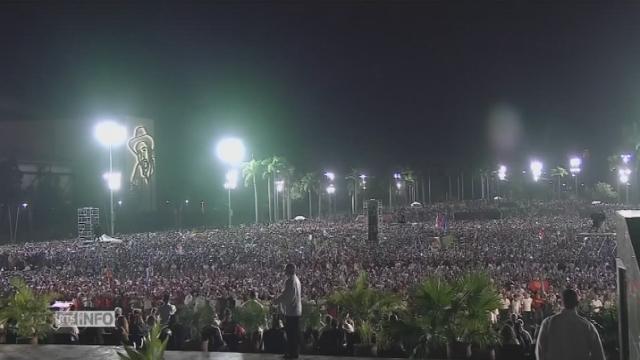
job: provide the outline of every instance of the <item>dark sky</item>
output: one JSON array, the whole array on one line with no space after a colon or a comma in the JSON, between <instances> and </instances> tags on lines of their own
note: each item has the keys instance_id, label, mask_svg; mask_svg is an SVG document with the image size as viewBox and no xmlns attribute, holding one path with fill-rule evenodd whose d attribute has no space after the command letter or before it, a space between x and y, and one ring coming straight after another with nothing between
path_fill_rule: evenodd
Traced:
<instances>
[{"instance_id":1,"label":"dark sky","mask_svg":"<svg viewBox=\"0 0 640 360\"><path fill-rule=\"evenodd\" d=\"M215 161L210 150L215 139L229 132L244 137L257 158L281 153L302 169L359 166L381 172L406 163L417 168L446 164L467 168L500 161L524 161L530 154L565 162L566 154L589 148L595 159L619 148L624 124L640 118L640 5L628 2L612 6L609 2L514 1L497 3L476 1L410 2L222 2L194 1L138 3L99 0L95 1L0 2L0 103L5 109L18 107L52 118L84 123L99 116L126 114L156 119L159 160L165 169L173 169L169 182L188 181L194 186L208 186L206 181L187 176ZM488 133L492 115L508 108L508 123L514 127L513 143L497 148Z\"/></svg>"}]
</instances>

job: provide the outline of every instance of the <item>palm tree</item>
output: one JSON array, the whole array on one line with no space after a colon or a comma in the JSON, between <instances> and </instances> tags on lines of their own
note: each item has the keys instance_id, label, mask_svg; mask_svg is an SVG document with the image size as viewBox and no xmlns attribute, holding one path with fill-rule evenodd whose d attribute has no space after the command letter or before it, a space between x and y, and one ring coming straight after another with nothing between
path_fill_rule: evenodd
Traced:
<instances>
[{"instance_id":1,"label":"palm tree","mask_svg":"<svg viewBox=\"0 0 640 360\"><path fill-rule=\"evenodd\" d=\"M276 213L275 219L277 216L277 211L274 210L275 208L273 200L276 190L274 189L275 185L275 178L277 174L284 170L287 166L286 161L283 157L276 156L272 156L272 157L262 160L262 177L267 180L268 197L269 215L269 222L273 222L274 218L274 212Z\"/></svg>"},{"instance_id":2,"label":"palm tree","mask_svg":"<svg viewBox=\"0 0 640 360\"><path fill-rule=\"evenodd\" d=\"M412 298L410 310L413 312L415 325L420 328L423 335L420 342L414 350L414 356L424 354L426 349L430 347L446 345L448 356L451 356L453 345L458 341L468 344L480 342L491 333L491 325L489 317L489 313L499 307L500 297L488 275L481 273L473 273L460 278L453 282L448 282L440 278L430 278L418 286Z\"/></svg>"},{"instance_id":3,"label":"palm tree","mask_svg":"<svg viewBox=\"0 0 640 360\"><path fill-rule=\"evenodd\" d=\"M293 187L294 183L295 167L291 164L285 159L283 161L281 175L284 180L284 185L283 212L283 218L291 219L291 194Z\"/></svg>"},{"instance_id":4,"label":"palm tree","mask_svg":"<svg viewBox=\"0 0 640 360\"><path fill-rule=\"evenodd\" d=\"M351 210L352 214L356 214L358 206L358 193L360 186L361 179L360 176L363 172L360 170L353 167L345 178L348 182L348 190L351 197Z\"/></svg>"},{"instance_id":5,"label":"palm tree","mask_svg":"<svg viewBox=\"0 0 640 360\"><path fill-rule=\"evenodd\" d=\"M416 197L415 190L416 179L415 174L413 170L409 168L404 168L401 173L402 178L404 181L406 186L406 190L408 195L408 203L410 204L414 202Z\"/></svg>"},{"instance_id":6,"label":"palm tree","mask_svg":"<svg viewBox=\"0 0 640 360\"><path fill-rule=\"evenodd\" d=\"M258 193L257 188L257 177L261 172L261 162L253 159L248 162L244 163L242 171L246 187L253 185L254 193L255 217L255 224L259 223Z\"/></svg>"},{"instance_id":7,"label":"palm tree","mask_svg":"<svg viewBox=\"0 0 640 360\"><path fill-rule=\"evenodd\" d=\"M550 170L550 176L556 179L556 193L559 197L561 190L560 184L562 179L563 178L569 175L569 172L564 168L560 166L558 166Z\"/></svg>"},{"instance_id":8,"label":"palm tree","mask_svg":"<svg viewBox=\"0 0 640 360\"><path fill-rule=\"evenodd\" d=\"M6 324L7 320L15 320L19 336L30 338L32 344L37 344L39 338L44 336L49 330L52 313L49 308L49 303L57 296L54 294L38 294L33 292L28 286L22 278L13 278L10 283L16 291L6 300L6 304L0 309L0 324Z\"/></svg>"},{"instance_id":9,"label":"palm tree","mask_svg":"<svg viewBox=\"0 0 640 360\"><path fill-rule=\"evenodd\" d=\"M358 322L359 326L357 328L363 345L371 345L374 334L379 331L382 324L383 319L392 313L402 308L402 303L400 299L393 294L389 293L370 287L367 272L361 272L353 288L335 292L329 296L328 302L333 305L337 305L342 315L349 314L352 319Z\"/></svg>"},{"instance_id":10,"label":"palm tree","mask_svg":"<svg viewBox=\"0 0 640 360\"><path fill-rule=\"evenodd\" d=\"M313 172L307 172L299 181L300 187L302 191L308 194L308 198L309 212L308 214L309 218L312 218L312 193L318 192L320 181L317 173Z\"/></svg>"}]
</instances>

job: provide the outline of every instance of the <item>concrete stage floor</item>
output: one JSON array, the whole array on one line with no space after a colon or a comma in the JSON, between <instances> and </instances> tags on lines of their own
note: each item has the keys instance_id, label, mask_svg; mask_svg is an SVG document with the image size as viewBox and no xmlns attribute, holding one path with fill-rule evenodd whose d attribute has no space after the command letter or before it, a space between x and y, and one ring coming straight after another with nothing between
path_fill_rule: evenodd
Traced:
<instances>
[{"instance_id":1,"label":"concrete stage floor","mask_svg":"<svg viewBox=\"0 0 640 360\"><path fill-rule=\"evenodd\" d=\"M119 347L109 346L71 345L0 345L0 360L36 360L40 359L55 360L120 360L117 352L124 352L123 348ZM165 351L165 360L281 360L283 355L267 354L250 354L223 352L217 352L205 353L199 352ZM358 360L375 359L377 358L344 357L338 357L315 355L300 355L300 359L311 360L334 360L343 359Z\"/></svg>"}]
</instances>

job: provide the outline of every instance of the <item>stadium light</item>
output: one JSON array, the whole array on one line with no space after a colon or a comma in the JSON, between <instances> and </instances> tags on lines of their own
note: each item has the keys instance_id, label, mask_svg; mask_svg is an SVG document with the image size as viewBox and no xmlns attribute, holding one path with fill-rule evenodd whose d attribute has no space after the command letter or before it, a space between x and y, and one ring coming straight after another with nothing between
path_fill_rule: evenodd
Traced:
<instances>
[{"instance_id":1,"label":"stadium light","mask_svg":"<svg viewBox=\"0 0 640 360\"><path fill-rule=\"evenodd\" d=\"M582 161L581 159L577 157L572 157L569 162L570 168L570 173L574 176L581 172L581 167Z\"/></svg>"},{"instance_id":2,"label":"stadium light","mask_svg":"<svg viewBox=\"0 0 640 360\"><path fill-rule=\"evenodd\" d=\"M365 174L361 174L360 176L359 174L359 177L361 181L361 185L362 189L366 189L366 182L367 184L366 180L367 176Z\"/></svg>"},{"instance_id":3,"label":"stadium light","mask_svg":"<svg viewBox=\"0 0 640 360\"><path fill-rule=\"evenodd\" d=\"M105 180L108 188L111 192L120 190L121 188L121 181L122 177L120 172L108 172L102 175Z\"/></svg>"},{"instance_id":4,"label":"stadium light","mask_svg":"<svg viewBox=\"0 0 640 360\"><path fill-rule=\"evenodd\" d=\"M24 202L26 203L22 203L22 207L25 208L29 207L28 206L28 203Z\"/></svg>"},{"instance_id":5,"label":"stadium light","mask_svg":"<svg viewBox=\"0 0 640 360\"><path fill-rule=\"evenodd\" d=\"M499 165L498 170L498 176L499 180L503 181L506 180L507 168L505 165Z\"/></svg>"},{"instance_id":6,"label":"stadium light","mask_svg":"<svg viewBox=\"0 0 640 360\"><path fill-rule=\"evenodd\" d=\"M238 177L239 179L239 173L237 169L230 169L225 175L225 180L224 187L228 192L228 226L231 227L232 225L232 220L233 212L231 206L231 191L237 187Z\"/></svg>"},{"instance_id":7,"label":"stadium light","mask_svg":"<svg viewBox=\"0 0 640 360\"><path fill-rule=\"evenodd\" d=\"M581 169L582 159L578 157L571 157L569 161L570 166L569 170L572 176L575 180L575 190L577 196L578 194L579 189L578 186L578 175L581 171Z\"/></svg>"},{"instance_id":8,"label":"stadium light","mask_svg":"<svg viewBox=\"0 0 640 360\"><path fill-rule=\"evenodd\" d=\"M94 129L94 135L97 140L103 145L109 147L122 145L125 141L127 137L127 131L125 127L119 124L114 121L102 121L97 124Z\"/></svg>"},{"instance_id":9,"label":"stadium light","mask_svg":"<svg viewBox=\"0 0 640 360\"><path fill-rule=\"evenodd\" d=\"M330 181L334 181L335 177L335 173L331 172L326 172L325 175Z\"/></svg>"},{"instance_id":10,"label":"stadium light","mask_svg":"<svg viewBox=\"0 0 640 360\"><path fill-rule=\"evenodd\" d=\"M401 179L401 174L397 173L394 173L394 179L398 180Z\"/></svg>"},{"instance_id":11,"label":"stadium light","mask_svg":"<svg viewBox=\"0 0 640 360\"><path fill-rule=\"evenodd\" d=\"M630 176L631 172L631 169L627 168L620 168L618 172L619 176L619 180L621 184L625 185L629 185Z\"/></svg>"},{"instance_id":12,"label":"stadium light","mask_svg":"<svg viewBox=\"0 0 640 360\"><path fill-rule=\"evenodd\" d=\"M114 203L113 192L119 190L121 186L121 177L120 173L116 174L113 170L113 164L112 147L121 145L126 141L127 135L127 128L114 121L109 120L98 123L94 129L94 136L100 144L109 148L109 167L108 178L106 178L108 187L110 191L110 230L112 235L114 234L115 222Z\"/></svg>"},{"instance_id":13,"label":"stadium light","mask_svg":"<svg viewBox=\"0 0 640 360\"><path fill-rule=\"evenodd\" d=\"M535 160L530 163L530 168L533 176L533 180L536 182L539 180L542 174L543 164L539 161Z\"/></svg>"},{"instance_id":14,"label":"stadium light","mask_svg":"<svg viewBox=\"0 0 640 360\"><path fill-rule=\"evenodd\" d=\"M246 154L246 150L242 140L237 138L231 137L230 138L226 138L219 141L216 147L216 153L219 159L225 163L233 166L241 163L244 159Z\"/></svg>"}]
</instances>

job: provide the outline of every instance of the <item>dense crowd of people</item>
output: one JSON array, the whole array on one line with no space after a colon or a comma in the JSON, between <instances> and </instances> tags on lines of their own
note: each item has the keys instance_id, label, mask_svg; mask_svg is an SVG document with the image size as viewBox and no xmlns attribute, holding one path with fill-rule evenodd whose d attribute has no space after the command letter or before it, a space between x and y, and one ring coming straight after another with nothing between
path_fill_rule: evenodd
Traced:
<instances>
[{"instance_id":1,"label":"dense crowd of people","mask_svg":"<svg viewBox=\"0 0 640 360\"><path fill-rule=\"evenodd\" d=\"M367 271L372 286L405 295L418 281L431 276L452 278L471 271L486 271L502 293L502 305L495 315L516 314L523 318L539 318L559 307L559 292L566 287L573 287L590 307L602 309L614 305L615 283L615 238L606 234L613 226L613 207L592 208L567 201L523 204L471 203L445 204L403 209L382 218L378 243L367 242L367 224L362 217L328 221L322 220L287 221L269 225L248 225L233 228L118 235L124 243L83 245L75 241L58 241L2 246L0 250L0 293L9 293L11 277L20 276L37 291L58 293L61 299L73 301L76 308L121 309L139 309L148 312L162 304L210 303L220 310L220 302L240 304L247 294L257 292L257 299L269 302L281 291L283 266L287 263L297 264L303 291L303 300L319 300L334 291L351 285L361 271ZM479 213L500 210L503 216L497 219L457 220L465 211ZM596 233L587 212L603 211L609 218ZM162 299L168 293L171 299Z\"/></svg>"}]
</instances>

